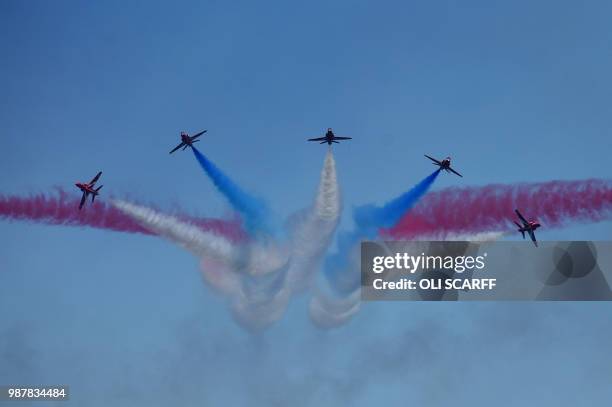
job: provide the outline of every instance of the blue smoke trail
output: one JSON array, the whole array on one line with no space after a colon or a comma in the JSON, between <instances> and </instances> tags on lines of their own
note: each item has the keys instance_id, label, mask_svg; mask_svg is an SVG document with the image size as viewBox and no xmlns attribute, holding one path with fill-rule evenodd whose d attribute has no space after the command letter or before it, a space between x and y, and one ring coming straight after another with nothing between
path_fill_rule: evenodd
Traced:
<instances>
[{"instance_id":1,"label":"blue smoke trail","mask_svg":"<svg viewBox=\"0 0 612 407\"><path fill-rule=\"evenodd\" d=\"M270 211L266 204L261 200L246 193L225 174L221 170L196 148L192 146L193 152L200 165L211 179L217 188L229 201L231 205L241 216L246 229L251 233L264 232L270 234L275 233L275 228L271 227L270 220Z\"/></svg>"},{"instance_id":2,"label":"blue smoke trail","mask_svg":"<svg viewBox=\"0 0 612 407\"><path fill-rule=\"evenodd\" d=\"M325 274L331 285L338 293L347 294L358 288L360 284L360 273L352 268L349 260L350 252L355 249L361 240L371 240L376 238L380 229L393 227L426 193L435 181L440 172L439 168L408 191L379 208L370 204L353 209L353 219L356 226L353 231L341 234L338 238L338 251L326 259L324 266Z\"/></svg>"},{"instance_id":3,"label":"blue smoke trail","mask_svg":"<svg viewBox=\"0 0 612 407\"><path fill-rule=\"evenodd\" d=\"M368 231L373 228L376 232L382 228L389 228L395 225L416 203L427 191L431 186L441 171L437 170L411 189L403 194L387 203L383 207L378 208L373 205L367 205L353 209L353 218L357 226L358 230Z\"/></svg>"}]
</instances>

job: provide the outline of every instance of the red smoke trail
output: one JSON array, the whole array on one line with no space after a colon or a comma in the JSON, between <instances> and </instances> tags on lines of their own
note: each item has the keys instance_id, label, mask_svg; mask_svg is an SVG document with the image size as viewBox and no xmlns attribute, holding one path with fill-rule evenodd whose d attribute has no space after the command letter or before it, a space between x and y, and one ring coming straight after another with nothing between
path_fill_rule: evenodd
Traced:
<instances>
[{"instance_id":1,"label":"red smoke trail","mask_svg":"<svg viewBox=\"0 0 612 407\"><path fill-rule=\"evenodd\" d=\"M80 198L71 196L62 190L58 190L57 196L49 196L42 194L26 197L6 196L0 195L0 218L29 221L53 225L82 226L132 233L154 234L117 209L103 201L97 201L92 204L89 200L82 210L78 209ZM237 222L228 221L217 219L195 218L183 216L176 216L179 218L196 225L205 230L217 233L235 241L243 239L243 233Z\"/></svg>"},{"instance_id":2,"label":"red smoke trail","mask_svg":"<svg viewBox=\"0 0 612 407\"><path fill-rule=\"evenodd\" d=\"M513 210L517 208L529 219L538 219L544 227L559 227L573 221L596 222L612 218L612 182L603 180L591 179L578 181L556 181L541 183L529 183L513 185L490 185L482 187L451 188L429 193L393 228L383 231L382 234L391 238L413 238L418 236L454 233L474 233L486 231L499 231L510 230L515 226L512 222L516 217Z\"/></svg>"}]
</instances>

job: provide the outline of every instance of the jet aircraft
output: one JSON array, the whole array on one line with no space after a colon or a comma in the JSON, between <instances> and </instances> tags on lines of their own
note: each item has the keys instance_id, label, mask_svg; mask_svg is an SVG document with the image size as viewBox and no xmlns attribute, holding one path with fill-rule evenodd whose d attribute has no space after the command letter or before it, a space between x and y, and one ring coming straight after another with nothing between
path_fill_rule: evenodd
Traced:
<instances>
[{"instance_id":1,"label":"jet aircraft","mask_svg":"<svg viewBox=\"0 0 612 407\"><path fill-rule=\"evenodd\" d=\"M522 223L522 225L515 221L514 223L519 227L518 231L522 233L523 239L525 239L525 232L527 232L536 247L539 247L535 235L534 231L542 225L536 221L530 221L526 220L522 214L520 213L518 209L514 209L517 215Z\"/></svg>"},{"instance_id":2,"label":"jet aircraft","mask_svg":"<svg viewBox=\"0 0 612 407\"><path fill-rule=\"evenodd\" d=\"M192 147L193 143L194 143L201 140L197 140L197 138L203 134L208 130L205 130L198 133L193 136L189 136L186 132L181 132L180 136L181 138L181 143L172 150L170 151L170 155L171 154L181 148L181 146L184 151L187 147Z\"/></svg>"},{"instance_id":3,"label":"jet aircraft","mask_svg":"<svg viewBox=\"0 0 612 407\"><path fill-rule=\"evenodd\" d=\"M461 177L462 177L462 175L456 171L450 166L451 162L451 157L446 157L444 160L440 161L427 155L424 156L431 160L434 164L440 166L441 170L445 170L447 172L451 172Z\"/></svg>"},{"instance_id":4,"label":"jet aircraft","mask_svg":"<svg viewBox=\"0 0 612 407\"><path fill-rule=\"evenodd\" d=\"M309 139L306 141L319 141L321 145L322 144L327 143L329 146L333 143L339 143L338 139L339 140L349 140L353 138L349 137L339 137L334 134L331 128L328 128L326 133L324 137L314 138Z\"/></svg>"},{"instance_id":5,"label":"jet aircraft","mask_svg":"<svg viewBox=\"0 0 612 407\"><path fill-rule=\"evenodd\" d=\"M82 197L79 206L79 210L82 208L88 196L92 194L92 204L95 198L99 193L99 191L102 187L102 185L97 188L94 188L96 183L101 176L102 172L101 171L88 183L84 183L78 182L74 185L79 188L82 192Z\"/></svg>"}]
</instances>

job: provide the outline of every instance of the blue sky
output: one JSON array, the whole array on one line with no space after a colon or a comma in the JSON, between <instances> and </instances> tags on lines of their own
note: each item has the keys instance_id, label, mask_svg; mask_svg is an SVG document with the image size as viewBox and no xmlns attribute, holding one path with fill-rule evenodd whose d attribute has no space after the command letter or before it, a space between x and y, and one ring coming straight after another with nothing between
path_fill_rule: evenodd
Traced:
<instances>
[{"instance_id":1,"label":"blue sky","mask_svg":"<svg viewBox=\"0 0 612 407\"><path fill-rule=\"evenodd\" d=\"M311 203L326 149L303 140L321 135L327 127L355 139L334 149L345 208L342 226L348 229L351 206L388 200L415 184L432 170L423 153L442 157L450 154L465 179L441 175L434 187L559 179L610 178L610 134L612 127L612 31L608 23L612 5L606 1L425 2L343 1L331 2L79 2L0 2L0 175L0 194L24 194L72 184L103 170L104 192L170 207L177 204L197 215L221 216L229 209L189 153L167 156L182 131L209 130L198 147L246 189L264 198L283 217ZM0 383L71 383L77 405L165 405L178 398L180 405L218 404L227 399L231 405L286 405L286 399L310 405L352 404L427 405L516 405L527 399L540 405L584 404L583 395L599 406L612 397L608 385L612 372L601 360L612 338L607 319L609 304L367 304L351 324L332 332L318 332L306 318L307 297L294 301L284 320L261 337L253 337L234 325L223 301L202 284L195 259L183 250L155 238L107 232L1 222L0 235ZM611 222L540 232L541 239L611 239ZM376 342L404 356L368 357ZM424 351L405 354L417 342Z\"/></svg>"}]
</instances>

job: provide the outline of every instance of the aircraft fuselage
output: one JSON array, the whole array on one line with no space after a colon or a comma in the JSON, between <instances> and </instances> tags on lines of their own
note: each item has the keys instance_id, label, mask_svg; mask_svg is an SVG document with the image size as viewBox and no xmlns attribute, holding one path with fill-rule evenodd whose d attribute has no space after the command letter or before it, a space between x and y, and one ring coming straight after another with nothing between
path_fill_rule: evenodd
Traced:
<instances>
[{"instance_id":1,"label":"aircraft fuselage","mask_svg":"<svg viewBox=\"0 0 612 407\"><path fill-rule=\"evenodd\" d=\"M81 191L86 193L89 194L98 194L98 192L94 190L92 186L88 184L79 183L75 183L75 187L76 185Z\"/></svg>"},{"instance_id":2,"label":"aircraft fuselage","mask_svg":"<svg viewBox=\"0 0 612 407\"><path fill-rule=\"evenodd\" d=\"M534 231L541 226L539 223L535 222L530 222L526 225L525 225L518 230L522 232Z\"/></svg>"},{"instance_id":3,"label":"aircraft fuselage","mask_svg":"<svg viewBox=\"0 0 612 407\"><path fill-rule=\"evenodd\" d=\"M189 135L185 133L181 133L181 141L186 144L191 146L192 140L189 136Z\"/></svg>"},{"instance_id":4,"label":"aircraft fuselage","mask_svg":"<svg viewBox=\"0 0 612 407\"><path fill-rule=\"evenodd\" d=\"M328 130L325 135L326 140L325 141L330 145L333 143L335 135L334 135L333 131L329 130Z\"/></svg>"}]
</instances>

